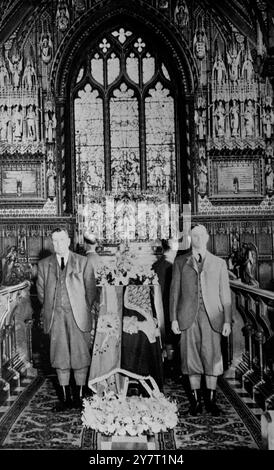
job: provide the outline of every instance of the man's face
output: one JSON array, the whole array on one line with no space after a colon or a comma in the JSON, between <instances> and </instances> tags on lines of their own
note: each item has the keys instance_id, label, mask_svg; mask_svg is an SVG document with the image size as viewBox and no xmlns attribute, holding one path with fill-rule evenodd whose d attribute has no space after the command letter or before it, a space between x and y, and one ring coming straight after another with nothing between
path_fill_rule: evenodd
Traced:
<instances>
[{"instance_id":1,"label":"man's face","mask_svg":"<svg viewBox=\"0 0 274 470\"><path fill-rule=\"evenodd\" d=\"M207 245L208 237L208 235L206 231L201 227L197 227L199 226L195 227L194 227L191 232L191 239L192 247L197 250L205 250Z\"/></svg>"},{"instance_id":2,"label":"man's face","mask_svg":"<svg viewBox=\"0 0 274 470\"><path fill-rule=\"evenodd\" d=\"M52 235L52 240L55 253L62 257L63 256L65 256L68 252L70 243L70 239L65 231L62 231L58 232L54 232Z\"/></svg>"}]
</instances>

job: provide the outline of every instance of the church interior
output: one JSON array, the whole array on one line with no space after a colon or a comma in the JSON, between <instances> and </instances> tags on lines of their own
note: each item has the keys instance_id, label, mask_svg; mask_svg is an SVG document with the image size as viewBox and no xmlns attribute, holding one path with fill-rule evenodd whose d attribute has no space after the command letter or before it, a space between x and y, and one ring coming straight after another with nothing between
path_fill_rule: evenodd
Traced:
<instances>
[{"instance_id":1,"label":"church interior","mask_svg":"<svg viewBox=\"0 0 274 470\"><path fill-rule=\"evenodd\" d=\"M1 0L0 5L0 402L0 450L101 450L100 432L83 427L79 408L54 414L51 410L56 397L54 370L50 367L48 338L43 332L36 289L37 262L52 253L51 233L58 227L68 230L72 251L85 256L85 236L88 232L97 242L96 249L100 259L111 262L123 249L135 259L151 289L153 297L160 334L150 342L156 345L143 375L151 374L156 382L163 382L164 395L177 402L179 420L173 429L157 432L154 449L166 452L190 450L274 450L274 44L274 3L270 0L84 0ZM189 250L188 231L192 223L204 225L209 233L209 251L227 262L232 300L233 324L229 339L223 338L222 349L225 373L219 378L217 392L223 413L218 417L205 415L191 416L188 412L188 392L180 371L178 338L171 332L169 317L169 286L174 259ZM127 395L142 394L140 384L131 375L127 384ZM100 347L119 338L110 316L109 331ZM101 273L101 285L114 287L107 273ZM99 365L91 364L91 382L95 384ZM153 271L158 275L159 289L154 284ZM136 308L142 309L147 295ZM124 295L125 307L132 306Z\"/></svg>"}]
</instances>

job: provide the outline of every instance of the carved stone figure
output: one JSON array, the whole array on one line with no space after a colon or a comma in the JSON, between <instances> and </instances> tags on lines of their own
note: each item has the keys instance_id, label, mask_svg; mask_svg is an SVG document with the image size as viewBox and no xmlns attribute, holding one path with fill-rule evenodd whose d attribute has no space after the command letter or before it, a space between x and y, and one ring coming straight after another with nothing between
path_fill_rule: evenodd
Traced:
<instances>
[{"instance_id":1,"label":"carved stone figure","mask_svg":"<svg viewBox=\"0 0 274 470\"><path fill-rule=\"evenodd\" d=\"M230 111L230 117L231 131L231 135L235 137L238 136L239 132L239 106L236 100L233 100L232 105Z\"/></svg>"},{"instance_id":2,"label":"carved stone figure","mask_svg":"<svg viewBox=\"0 0 274 470\"><path fill-rule=\"evenodd\" d=\"M215 128L216 136L219 137L223 137L225 133L225 118L226 114L224 106L222 101L220 99L218 103L214 112L215 122Z\"/></svg>"},{"instance_id":3,"label":"carved stone figure","mask_svg":"<svg viewBox=\"0 0 274 470\"><path fill-rule=\"evenodd\" d=\"M19 54L13 53L11 61L9 57L7 57L7 59L12 78L12 84L14 88L18 88L20 84L21 73L23 68L23 58L18 55Z\"/></svg>"},{"instance_id":4,"label":"carved stone figure","mask_svg":"<svg viewBox=\"0 0 274 470\"><path fill-rule=\"evenodd\" d=\"M16 141L20 141L22 140L23 130L23 118L21 106L16 105L13 112L12 119L13 139Z\"/></svg>"},{"instance_id":5,"label":"carved stone figure","mask_svg":"<svg viewBox=\"0 0 274 470\"><path fill-rule=\"evenodd\" d=\"M198 28L194 36L193 43L194 52L197 58L197 59L201 60L205 57L207 49L207 37L204 29L202 28Z\"/></svg>"},{"instance_id":6,"label":"carved stone figure","mask_svg":"<svg viewBox=\"0 0 274 470\"><path fill-rule=\"evenodd\" d=\"M56 172L54 168L54 165L52 160L49 160L48 163L48 167L46 175L47 179L47 194L49 199L54 199L54 198L56 194Z\"/></svg>"},{"instance_id":7,"label":"carved stone figure","mask_svg":"<svg viewBox=\"0 0 274 470\"><path fill-rule=\"evenodd\" d=\"M58 6L56 16L56 20L60 31L64 31L67 29L69 22L69 12L66 3L62 0L61 0Z\"/></svg>"},{"instance_id":8,"label":"carved stone figure","mask_svg":"<svg viewBox=\"0 0 274 470\"><path fill-rule=\"evenodd\" d=\"M30 59L28 59L26 66L24 70L23 77L23 86L29 91L31 91L35 86L37 82L37 79L36 72L32 63Z\"/></svg>"},{"instance_id":9,"label":"carved stone figure","mask_svg":"<svg viewBox=\"0 0 274 470\"><path fill-rule=\"evenodd\" d=\"M53 44L49 33L45 34L43 33L40 40L40 52L42 60L45 64L48 64L50 61L52 57L53 49Z\"/></svg>"},{"instance_id":10,"label":"carved stone figure","mask_svg":"<svg viewBox=\"0 0 274 470\"><path fill-rule=\"evenodd\" d=\"M240 277L240 262L238 250L233 249L228 259L228 263L229 277L233 279L239 279Z\"/></svg>"},{"instance_id":11,"label":"carved stone figure","mask_svg":"<svg viewBox=\"0 0 274 470\"><path fill-rule=\"evenodd\" d=\"M223 84L226 81L227 77L227 71L222 57L220 52L219 50L215 60L212 71L212 77L215 82L219 85Z\"/></svg>"},{"instance_id":12,"label":"carved stone figure","mask_svg":"<svg viewBox=\"0 0 274 470\"><path fill-rule=\"evenodd\" d=\"M272 110L271 109L267 109L264 114L263 117L263 121L264 131L265 137L270 139L272 135L272 126L274 122L274 115Z\"/></svg>"},{"instance_id":13,"label":"carved stone figure","mask_svg":"<svg viewBox=\"0 0 274 470\"><path fill-rule=\"evenodd\" d=\"M241 250L241 278L244 283L255 286L255 287L259 287L259 282L255 279L257 270L257 249L253 243L243 243Z\"/></svg>"},{"instance_id":14,"label":"carved stone figure","mask_svg":"<svg viewBox=\"0 0 274 470\"><path fill-rule=\"evenodd\" d=\"M206 114L205 110L197 110L199 111L195 111L195 121L197 128L197 132L198 138L199 140L203 140L205 138L206 132Z\"/></svg>"},{"instance_id":15,"label":"carved stone figure","mask_svg":"<svg viewBox=\"0 0 274 470\"><path fill-rule=\"evenodd\" d=\"M55 137L56 125L56 119L55 114L53 111L49 110L45 113L45 136L48 142L51 143L53 142L56 136Z\"/></svg>"},{"instance_id":16,"label":"carved stone figure","mask_svg":"<svg viewBox=\"0 0 274 470\"><path fill-rule=\"evenodd\" d=\"M199 159L206 159L206 153L205 148L204 146L200 146L199 149Z\"/></svg>"},{"instance_id":17,"label":"carved stone figure","mask_svg":"<svg viewBox=\"0 0 274 470\"><path fill-rule=\"evenodd\" d=\"M249 50L248 50L245 55L245 59L242 68L242 77L245 81L247 83L251 82L253 80L254 76L254 72L253 61Z\"/></svg>"},{"instance_id":18,"label":"carved stone figure","mask_svg":"<svg viewBox=\"0 0 274 470\"><path fill-rule=\"evenodd\" d=\"M80 12L84 11L86 7L85 6L85 0L74 0L75 7L76 11Z\"/></svg>"},{"instance_id":19,"label":"carved stone figure","mask_svg":"<svg viewBox=\"0 0 274 470\"><path fill-rule=\"evenodd\" d=\"M245 127L246 136L249 137L254 136L254 130L255 122L254 124L255 110L252 102L253 101L249 99L247 103L244 115Z\"/></svg>"},{"instance_id":20,"label":"carved stone figure","mask_svg":"<svg viewBox=\"0 0 274 470\"><path fill-rule=\"evenodd\" d=\"M271 159L269 159L266 165L265 170L266 188L267 192L268 192L272 193L274 188L273 186L274 180L274 174Z\"/></svg>"},{"instance_id":21,"label":"carved stone figure","mask_svg":"<svg viewBox=\"0 0 274 470\"><path fill-rule=\"evenodd\" d=\"M11 116L9 112L7 107L1 106L0 111L0 140L3 141L7 141L11 142L12 140L12 130L11 126L12 126L11 120Z\"/></svg>"},{"instance_id":22,"label":"carved stone figure","mask_svg":"<svg viewBox=\"0 0 274 470\"><path fill-rule=\"evenodd\" d=\"M36 113L34 108L31 104L28 109L26 118L27 124L27 139L30 140L36 140Z\"/></svg>"},{"instance_id":23,"label":"carved stone figure","mask_svg":"<svg viewBox=\"0 0 274 470\"><path fill-rule=\"evenodd\" d=\"M169 2L166 0L159 0L159 4L158 5L160 9L167 9L168 7Z\"/></svg>"},{"instance_id":24,"label":"carved stone figure","mask_svg":"<svg viewBox=\"0 0 274 470\"><path fill-rule=\"evenodd\" d=\"M188 25L189 21L189 13L187 5L185 1L183 0L179 0L175 9L174 16L176 24L181 28L185 28Z\"/></svg>"},{"instance_id":25,"label":"carved stone figure","mask_svg":"<svg viewBox=\"0 0 274 470\"><path fill-rule=\"evenodd\" d=\"M274 152L273 153L273 148L271 144L269 144L266 146L265 153L266 157L269 158L273 158Z\"/></svg>"},{"instance_id":26,"label":"carved stone figure","mask_svg":"<svg viewBox=\"0 0 274 470\"><path fill-rule=\"evenodd\" d=\"M198 171L199 187L199 191L200 195L205 195L207 191L207 172L208 174L207 166L204 160L205 159L201 159Z\"/></svg>"},{"instance_id":27,"label":"carved stone figure","mask_svg":"<svg viewBox=\"0 0 274 470\"><path fill-rule=\"evenodd\" d=\"M3 60L0 57L0 91L5 89L9 83L9 78L7 69Z\"/></svg>"},{"instance_id":28,"label":"carved stone figure","mask_svg":"<svg viewBox=\"0 0 274 470\"><path fill-rule=\"evenodd\" d=\"M227 53L227 59L229 66L229 77L231 81L235 81L238 80L239 76L239 63L241 52L241 50L240 49L238 53L236 47L233 47L231 51Z\"/></svg>"}]
</instances>

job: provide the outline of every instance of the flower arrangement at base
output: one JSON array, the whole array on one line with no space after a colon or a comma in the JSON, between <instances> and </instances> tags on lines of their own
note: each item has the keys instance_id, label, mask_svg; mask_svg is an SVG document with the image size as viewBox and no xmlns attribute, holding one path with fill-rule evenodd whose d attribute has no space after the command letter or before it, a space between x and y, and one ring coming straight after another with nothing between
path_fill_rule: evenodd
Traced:
<instances>
[{"instance_id":1,"label":"flower arrangement at base","mask_svg":"<svg viewBox=\"0 0 274 470\"><path fill-rule=\"evenodd\" d=\"M129 397L121 395L117 395L113 392L108 392L101 396L95 395L84 400L84 407L82 413L82 422L84 427L91 428L105 435L136 436L145 434L152 435L175 427L178 421L177 412L177 404L165 397L162 393L158 396L154 396L146 398L137 396L133 396Z\"/></svg>"}]
</instances>

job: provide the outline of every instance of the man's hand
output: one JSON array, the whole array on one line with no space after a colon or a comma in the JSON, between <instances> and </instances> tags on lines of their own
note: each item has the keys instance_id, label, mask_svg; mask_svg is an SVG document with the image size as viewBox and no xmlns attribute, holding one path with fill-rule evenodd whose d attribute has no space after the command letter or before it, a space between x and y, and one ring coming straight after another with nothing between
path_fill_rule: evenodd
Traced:
<instances>
[{"instance_id":1,"label":"man's hand","mask_svg":"<svg viewBox=\"0 0 274 470\"><path fill-rule=\"evenodd\" d=\"M179 328L178 322L179 321L175 320L173 322L172 320L171 328L174 334L176 334L176 335L181 333L180 329Z\"/></svg>"},{"instance_id":2,"label":"man's hand","mask_svg":"<svg viewBox=\"0 0 274 470\"><path fill-rule=\"evenodd\" d=\"M229 323L224 323L222 333L223 336L228 337L230 335L231 331L231 324Z\"/></svg>"}]
</instances>

